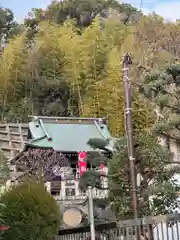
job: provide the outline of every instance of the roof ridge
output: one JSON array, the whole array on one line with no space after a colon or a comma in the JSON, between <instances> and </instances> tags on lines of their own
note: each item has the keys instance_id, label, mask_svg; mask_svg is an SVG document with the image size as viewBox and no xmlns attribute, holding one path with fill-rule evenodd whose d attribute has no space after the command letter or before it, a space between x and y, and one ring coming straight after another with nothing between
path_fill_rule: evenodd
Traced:
<instances>
[{"instance_id":1,"label":"roof ridge","mask_svg":"<svg viewBox=\"0 0 180 240\"><path fill-rule=\"evenodd\" d=\"M63 120L93 120L91 121L95 120L93 121L97 120L96 121L101 119L104 120L107 118L98 118L100 117L96 118L94 118L88 117L90 118L86 117L65 117L49 116L36 116L30 115L27 117L29 117L36 120L39 119L49 119L50 121L50 119L54 120L52 119Z\"/></svg>"},{"instance_id":2,"label":"roof ridge","mask_svg":"<svg viewBox=\"0 0 180 240\"><path fill-rule=\"evenodd\" d=\"M99 125L95 120L94 123L94 124L99 132L103 138L107 140L108 139L104 134Z\"/></svg>"}]
</instances>

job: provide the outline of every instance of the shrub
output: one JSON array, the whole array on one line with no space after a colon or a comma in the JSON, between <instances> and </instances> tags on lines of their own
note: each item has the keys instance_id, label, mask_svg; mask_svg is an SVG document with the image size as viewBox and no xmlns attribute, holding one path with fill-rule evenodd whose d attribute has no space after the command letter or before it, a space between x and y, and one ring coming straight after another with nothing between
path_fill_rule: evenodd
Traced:
<instances>
[{"instance_id":1,"label":"shrub","mask_svg":"<svg viewBox=\"0 0 180 240\"><path fill-rule=\"evenodd\" d=\"M2 209L2 217L6 225L10 225L10 229L3 233L3 240L11 240L9 239L18 240L53 240L57 234L60 224L60 213L59 208L56 202L50 194L46 190L43 184L37 183L34 181L27 181L13 188L9 191L4 194L1 198L1 202L7 207Z\"/></svg>"}]
</instances>

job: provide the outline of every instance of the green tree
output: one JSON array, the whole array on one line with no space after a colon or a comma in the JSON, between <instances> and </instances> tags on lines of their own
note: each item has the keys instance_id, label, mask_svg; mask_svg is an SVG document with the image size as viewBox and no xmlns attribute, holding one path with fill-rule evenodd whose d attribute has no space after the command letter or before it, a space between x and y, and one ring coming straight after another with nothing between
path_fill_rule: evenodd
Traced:
<instances>
[{"instance_id":1,"label":"green tree","mask_svg":"<svg viewBox=\"0 0 180 240\"><path fill-rule=\"evenodd\" d=\"M1 7L0 8L0 31L1 35L3 33L8 34L14 24L14 17L13 12L9 9L5 8L7 9L5 9Z\"/></svg>"},{"instance_id":2,"label":"green tree","mask_svg":"<svg viewBox=\"0 0 180 240\"><path fill-rule=\"evenodd\" d=\"M9 119L13 119L15 115L16 116L18 120L18 114L14 114L14 110L18 112L23 110L19 107L20 103L25 105L25 101L22 101L23 98L25 98L27 89L26 86L26 81L24 81L25 76L27 73L24 63L27 56L27 48L25 44L25 38L24 34L23 34L13 39L8 43L8 47L4 49L3 55L0 59L0 82L1 110L1 118L3 121L4 117L7 117L8 113L11 115ZM26 110L27 108L27 103L26 105Z\"/></svg>"},{"instance_id":3,"label":"green tree","mask_svg":"<svg viewBox=\"0 0 180 240\"><path fill-rule=\"evenodd\" d=\"M129 49L132 36L131 27L125 27L122 23L115 19L109 19L105 21L104 31L101 30L101 23L98 16L91 26L87 27L84 32L80 35L79 30L72 21L68 21L60 26L52 23L44 22L39 25L39 29L30 45L25 32L21 35L10 41L0 61L0 85L1 107L1 118L10 121L28 121L28 115L47 115L70 116L94 116L107 117L110 130L113 135L120 136L124 130L123 103L124 105L122 78L122 68L120 60L120 54L126 51L124 40L127 39ZM150 111L136 93L133 100L136 123L144 128L148 128L153 122Z\"/></svg>"},{"instance_id":4,"label":"green tree","mask_svg":"<svg viewBox=\"0 0 180 240\"><path fill-rule=\"evenodd\" d=\"M129 48L132 43L129 43L132 36L131 33L132 28L128 28L116 20L111 19L106 21L104 31L101 31L98 21L93 23L91 27L87 28L82 35L83 65L84 73L85 77L88 81L88 85L86 87L89 91L83 96L83 116L93 116L106 117L108 121L110 130L113 136L119 136L123 134L124 130L124 114L123 110L124 100L122 76L122 68L120 54L126 51L127 46ZM153 121L150 110L142 101L139 97L135 89L134 88L133 106L135 110L134 115L136 126L138 125L144 128L149 128ZM130 44L126 46L126 41Z\"/></svg>"},{"instance_id":5,"label":"green tree","mask_svg":"<svg viewBox=\"0 0 180 240\"><path fill-rule=\"evenodd\" d=\"M18 34L21 33L21 28L16 22L14 19L14 15L12 11L10 9L6 8L4 8L0 7L0 48L4 46L7 42L9 38L13 37L13 36Z\"/></svg>"},{"instance_id":6,"label":"green tree","mask_svg":"<svg viewBox=\"0 0 180 240\"><path fill-rule=\"evenodd\" d=\"M161 138L166 139L167 147L170 147L171 142L178 146L180 133L179 130L179 125L180 121L179 117L180 99L179 95L180 89L180 67L179 63L175 63L170 65L162 67L160 71L154 70L148 72L150 73L145 74L143 80L143 84L139 87L140 92L144 94L144 95L151 103L155 111L157 120L153 128L153 132L158 136L163 137Z\"/></svg>"},{"instance_id":7,"label":"green tree","mask_svg":"<svg viewBox=\"0 0 180 240\"><path fill-rule=\"evenodd\" d=\"M135 26L133 32L134 30L134 36L133 45L130 49L126 48L132 53L133 58L132 75L132 82L134 79L134 84L140 84L141 76L144 72L144 70L150 71L155 68L158 69L162 67L166 64L171 64L175 58L178 59L179 57L179 26L179 22L169 23L165 22L163 18L154 13L152 15L146 16L141 17L139 21ZM171 32L171 34L168 33Z\"/></svg>"},{"instance_id":8,"label":"green tree","mask_svg":"<svg viewBox=\"0 0 180 240\"><path fill-rule=\"evenodd\" d=\"M86 160L89 167L90 165L90 169L80 177L79 186L81 189L86 191L88 187L91 187L93 191L95 189L103 192L104 191L108 192L107 191L109 190L108 186L106 186L105 182L107 179L107 174L101 171L98 171L101 164L105 166L107 166L108 161L108 157L112 156L111 151L109 151L106 147L108 141L100 139L92 138L94 139L89 139L88 144L93 148L97 150L97 146L100 151L97 151L93 153L89 153L87 154L87 158ZM93 199L93 208L94 212L95 224L96 224L114 221L114 215L111 210L110 207L109 203L108 198L105 198L101 199ZM107 235L108 237L108 232Z\"/></svg>"},{"instance_id":9,"label":"green tree","mask_svg":"<svg viewBox=\"0 0 180 240\"><path fill-rule=\"evenodd\" d=\"M48 240L52 240L58 233L59 228L60 224L60 212L59 207L56 202L53 198L46 190L43 184L34 182L35 181L28 181L30 182L25 182L13 188L1 196L1 202L7 206L1 210L2 218L5 222L11 228L3 233L3 239L19 239L17 240L25 239L30 240L34 239L41 240L47 239Z\"/></svg>"},{"instance_id":10,"label":"green tree","mask_svg":"<svg viewBox=\"0 0 180 240\"><path fill-rule=\"evenodd\" d=\"M142 83L139 90L148 100L154 110L156 117L155 123L152 128L152 132L154 136L158 137L160 143L166 151L170 150L172 154L172 160L173 158L172 164L169 165L169 168L172 167L178 170L179 166L179 148L180 132L179 127L180 123L179 114L180 100L179 95L180 87L179 83L180 75L180 66L178 62L174 60L174 63L166 65L161 66L159 70L155 69L150 70L144 74L142 79ZM168 160L163 159L165 163L168 164Z\"/></svg>"},{"instance_id":11,"label":"green tree","mask_svg":"<svg viewBox=\"0 0 180 240\"><path fill-rule=\"evenodd\" d=\"M176 173L179 173L179 168L171 166L173 160L171 152L167 149L159 145L157 139L153 137L150 133L144 131L135 134L135 157L136 161L135 163L137 174L139 206L140 216L144 216L153 215L173 213L177 209L179 202L177 192L179 191L180 187L178 183L174 177ZM121 219L132 217L131 190L131 183L129 165L127 151L126 138L121 138L118 143L116 151L113 158L109 163L109 176L110 198L112 209Z\"/></svg>"},{"instance_id":12,"label":"green tree","mask_svg":"<svg viewBox=\"0 0 180 240\"><path fill-rule=\"evenodd\" d=\"M117 17L125 23L129 22L136 18L136 15L140 15L136 8L135 8L129 4L121 3L115 0L107 0L109 1L101 0L69 0L65 1L59 1L61 2L53 1L44 12L42 9L34 9L29 13L29 17L25 20L25 24L33 28L38 25L41 21L46 20L60 24L64 23L68 19L75 19L76 25L81 28L89 26L98 15L106 19L112 14L112 10L114 10L113 12Z\"/></svg>"},{"instance_id":13,"label":"green tree","mask_svg":"<svg viewBox=\"0 0 180 240\"><path fill-rule=\"evenodd\" d=\"M146 131L141 131L135 133L135 157L136 161L135 163L138 179L137 178L138 186L138 194L140 217L144 216L164 214L173 213L177 208L180 202L179 201L177 192L180 190L180 186L174 176L179 173L180 169L176 166L172 166L173 161L172 154L169 150L159 145L157 139L152 136L151 134ZM119 138L115 147L112 159L107 159L101 154L94 158L90 157L88 160L91 165L96 166L103 162L108 166L108 180L109 198L106 202L110 203L112 212L115 214L118 219L125 219L132 218L133 214L132 212L131 193L131 182L127 148L126 138ZM90 186L105 190L102 185L101 179L104 175L98 173L92 170L90 170L81 177L80 186L85 187ZM102 150L108 151L107 142L96 139L90 139L89 144Z\"/></svg>"}]
</instances>

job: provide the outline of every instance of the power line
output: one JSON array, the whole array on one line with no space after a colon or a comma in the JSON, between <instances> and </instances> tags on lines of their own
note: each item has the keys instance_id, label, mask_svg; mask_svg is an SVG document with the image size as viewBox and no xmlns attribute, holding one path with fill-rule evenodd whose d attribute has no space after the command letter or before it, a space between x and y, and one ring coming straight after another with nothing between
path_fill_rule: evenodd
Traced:
<instances>
[{"instance_id":1,"label":"power line","mask_svg":"<svg viewBox=\"0 0 180 240\"><path fill-rule=\"evenodd\" d=\"M143 1L144 0L140 0L140 11L142 9Z\"/></svg>"}]
</instances>

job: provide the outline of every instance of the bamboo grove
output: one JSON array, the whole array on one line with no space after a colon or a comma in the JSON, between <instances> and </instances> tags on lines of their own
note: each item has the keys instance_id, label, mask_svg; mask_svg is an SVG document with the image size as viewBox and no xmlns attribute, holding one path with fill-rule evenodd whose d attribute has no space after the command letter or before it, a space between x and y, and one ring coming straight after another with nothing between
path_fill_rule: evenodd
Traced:
<instances>
[{"instance_id":1,"label":"bamboo grove","mask_svg":"<svg viewBox=\"0 0 180 240\"><path fill-rule=\"evenodd\" d=\"M123 123L124 119L123 108L124 102L122 80L121 57L124 52L132 47L132 29L128 28L121 23L114 19L106 20L102 31L98 18L79 35L79 29L70 20L61 26L44 22L40 24L38 32L30 43L28 37L27 30L20 35L11 40L1 56L0 61L0 80L1 114L1 120L16 121L27 121L28 115L35 114L67 116L76 116L107 117L112 134L118 136L124 131ZM146 107L135 93L134 106L134 112L137 124L143 127L148 127L152 120L150 118ZM128 40L130 44L127 44Z\"/></svg>"}]
</instances>

